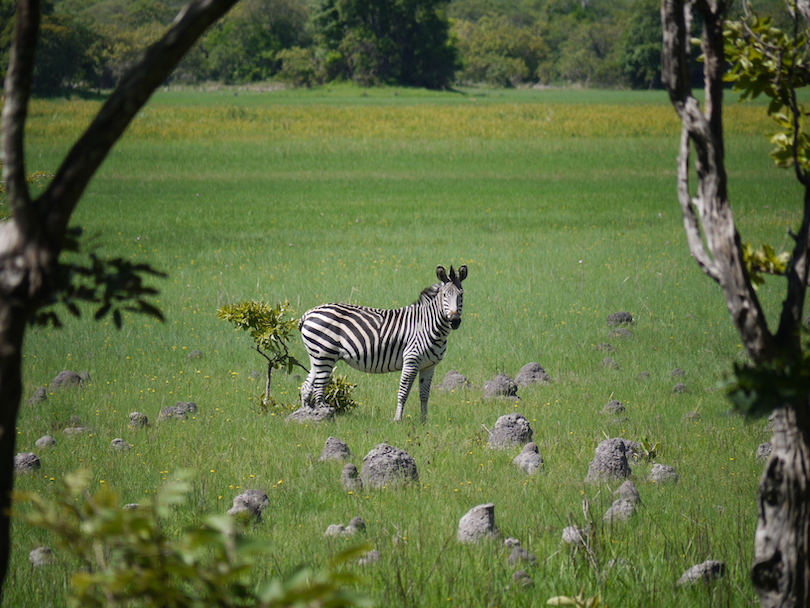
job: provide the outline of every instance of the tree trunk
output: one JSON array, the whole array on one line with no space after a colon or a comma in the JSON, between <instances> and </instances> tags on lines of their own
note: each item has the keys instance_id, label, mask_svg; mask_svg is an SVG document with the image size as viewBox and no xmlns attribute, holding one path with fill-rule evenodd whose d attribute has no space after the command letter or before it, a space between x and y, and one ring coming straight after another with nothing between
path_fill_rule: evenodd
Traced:
<instances>
[{"instance_id":1,"label":"tree trunk","mask_svg":"<svg viewBox=\"0 0 810 608\"><path fill-rule=\"evenodd\" d=\"M764 608L810 605L810 493L810 409L806 400L776 410L773 421L774 429L771 454L759 484L758 509L758 521L755 540L755 561L750 575Z\"/></svg>"},{"instance_id":2,"label":"tree trunk","mask_svg":"<svg viewBox=\"0 0 810 608\"><path fill-rule=\"evenodd\" d=\"M10 550L10 511L14 477L14 460L16 445L16 422L22 394L22 349L26 325L46 297L54 295L52 282L70 218L88 183L112 147L154 91L208 26L225 14L237 0L193 0L183 8L166 34L147 49L114 91L84 134L71 149L46 190L36 201L31 199L25 177L24 133L40 20L40 0L17 0L14 33L5 81L5 98L0 125L0 156L8 203L14 218L0 224L0 597L8 570Z\"/></svg>"}]
</instances>

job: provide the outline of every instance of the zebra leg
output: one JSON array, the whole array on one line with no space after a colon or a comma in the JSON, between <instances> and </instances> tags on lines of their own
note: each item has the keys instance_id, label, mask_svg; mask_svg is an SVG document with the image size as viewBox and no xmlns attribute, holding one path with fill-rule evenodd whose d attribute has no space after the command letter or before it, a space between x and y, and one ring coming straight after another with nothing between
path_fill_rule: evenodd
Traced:
<instances>
[{"instance_id":1,"label":"zebra leg","mask_svg":"<svg viewBox=\"0 0 810 608\"><path fill-rule=\"evenodd\" d=\"M310 357L310 370L301 390L302 403L302 407L308 407L315 408L326 407L324 399L324 394L336 361L329 359L319 359L315 362Z\"/></svg>"},{"instance_id":2,"label":"zebra leg","mask_svg":"<svg viewBox=\"0 0 810 608\"><path fill-rule=\"evenodd\" d=\"M421 370L419 378L419 390L421 406L421 422L427 422L428 404L432 380L437 365L432 366Z\"/></svg>"},{"instance_id":3,"label":"zebra leg","mask_svg":"<svg viewBox=\"0 0 810 608\"><path fill-rule=\"evenodd\" d=\"M402 418L404 407L412 386L417 376L419 371L415 362L404 361L398 394L398 402L394 421L400 421Z\"/></svg>"}]
</instances>

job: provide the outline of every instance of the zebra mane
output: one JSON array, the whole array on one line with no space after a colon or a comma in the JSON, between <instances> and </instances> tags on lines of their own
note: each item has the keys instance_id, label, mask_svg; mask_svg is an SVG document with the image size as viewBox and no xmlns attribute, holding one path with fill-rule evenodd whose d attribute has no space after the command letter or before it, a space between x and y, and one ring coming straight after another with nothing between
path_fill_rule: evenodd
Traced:
<instances>
[{"instance_id":1,"label":"zebra mane","mask_svg":"<svg viewBox=\"0 0 810 608\"><path fill-rule=\"evenodd\" d=\"M436 283L427 287L422 291L418 299L414 304L424 304L428 303L434 299L437 295L442 287L442 283Z\"/></svg>"}]
</instances>

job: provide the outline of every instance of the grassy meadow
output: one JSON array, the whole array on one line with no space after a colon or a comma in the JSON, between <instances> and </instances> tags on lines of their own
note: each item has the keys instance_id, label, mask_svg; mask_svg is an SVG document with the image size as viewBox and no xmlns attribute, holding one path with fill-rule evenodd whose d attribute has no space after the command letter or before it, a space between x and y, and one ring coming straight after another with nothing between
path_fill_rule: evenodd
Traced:
<instances>
[{"instance_id":1,"label":"grassy meadow","mask_svg":"<svg viewBox=\"0 0 810 608\"><path fill-rule=\"evenodd\" d=\"M164 525L175 531L230 508L233 497L248 487L267 491L271 505L251 534L272 544L272 557L255 574L257 580L287 572L300 563L321 567L338 551L366 539L382 554L380 562L361 568L361 590L382 606L543 606L549 597L584 590L609 606L743 606L755 603L748 574L753 558L758 444L769 439L762 420L748 421L732 413L717 383L744 354L718 289L690 259L674 188L679 124L663 93L576 91L419 91L339 87L306 91L171 90L158 92L95 176L74 216L102 253L151 264L169 275L154 281L165 323L130 315L120 332L108 321L63 317L65 328L30 330L25 350L24 399L65 369L89 372L93 382L81 390L50 392L45 402L20 409L17 452L37 452L42 470L17 478L17 489L48 494L68 471L87 467L93 474L92 491L109 487L124 503L148 501L179 468L193 470L190 500ZM254 404L264 385L250 374L264 367L249 338L214 317L218 306L243 299L289 300L299 314L322 302L341 301L380 307L405 306L435 279L435 265L468 264L464 317L435 376L427 425L418 424L419 401L412 393L401 424L393 424L398 374L371 376L338 366L355 383L359 406L352 414L318 425L285 424L285 412L262 414ZM787 229L798 222L801 196L792 175L771 166L764 106L728 104L725 116L730 193L743 241L787 246ZM655 461L676 467L680 481L662 486L645 481L652 463L631 463L644 507L625 525L601 523L617 484L593 487L582 483L598 442L616 436L661 443ZM343 463L319 463L318 457L329 435L347 441L359 469L367 452L383 441L408 451L419 467L418 485L347 494L338 483ZM7 606L64 605L73 562L57 549L54 567L31 570L27 552L53 538L15 522L13 560L3 603ZM28 170L53 170L99 106L92 101L35 101L28 120ZM514 570L499 542L465 546L455 541L458 521L472 506L493 501L497 526L537 556L531 589L508 588ZM530 478L511 464L519 449L503 452L487 448L487 432L501 415L517 410L529 420L546 467ZM520 401L482 400L482 385L501 371L512 377L531 360L540 363L555 381L519 391ZM568 523L583 524L582 501L591 501L597 567L559 542ZM687 568L708 558L726 561L726 576L711 588L675 589L675 581ZM129 430L128 413L139 410L155 422L160 409L179 400L196 402L200 410L186 421ZM364 539L325 539L326 527L358 515L368 524ZM276 373L272 396L294 406L302 378ZM632 338L610 338L606 317L617 310L633 312ZM773 277L759 290L765 307L776 318L784 283ZM450 393L435 390L450 369L466 374L474 388ZM611 398L626 405L625 422L598 413ZM82 435L62 435L74 415L92 430ZM603 572L613 557L631 562L633 570ZM126 453L113 452L109 442L119 436L135 446ZM41 451L33 443L45 433L56 437L57 446ZM296 335L291 352L304 361L306 353ZM618 370L601 364L606 355L617 361ZM681 420L691 410L701 414L695 422Z\"/></svg>"}]
</instances>

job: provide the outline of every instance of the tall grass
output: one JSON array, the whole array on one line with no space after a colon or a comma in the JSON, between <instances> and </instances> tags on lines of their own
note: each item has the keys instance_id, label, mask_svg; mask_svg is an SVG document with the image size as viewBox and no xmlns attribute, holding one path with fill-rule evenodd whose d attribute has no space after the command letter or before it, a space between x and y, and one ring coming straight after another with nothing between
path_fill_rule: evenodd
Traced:
<instances>
[{"instance_id":1,"label":"tall grass","mask_svg":"<svg viewBox=\"0 0 810 608\"><path fill-rule=\"evenodd\" d=\"M195 470L191 501L167 524L172 530L228 509L234 496L247 487L267 490L272 506L253 534L274 544L274 558L257 577L288 570L300 562L319 565L351 539L325 540L325 527L361 515L383 560L367 569L363 590L383 605L541 606L550 596L577 593L582 585L611 605L743 605L754 597L748 577L756 518L755 489L762 466L753 461L764 423L735 417L716 385L743 353L718 290L689 258L674 191L678 125L660 96L622 95L619 102L595 102L590 92L549 103L531 91L480 104L454 92L407 99L374 89L368 100L351 89L341 98L313 104L310 91L274 104L272 94L172 93L157 96L105 162L74 217L106 252L148 262L170 274L157 284L166 323L131 316L120 333L110 323L67 320L65 328L30 331L25 348L26 397L63 369L89 370L93 384L79 391L51 393L45 403L22 407L17 450L39 452L42 470L18 477L17 488L47 493L67 470L89 467L96 487L108 486L128 502L147 501L177 468ZM264 384L249 375L263 366L249 339L214 317L217 306L244 298L289 299L298 312L331 300L391 308L410 304L435 277L436 264L468 264L464 318L435 377L436 385L451 368L466 374L474 388L448 393L433 389L428 424L417 424L418 403L411 397L403 424L393 425L398 375L369 376L341 367L357 385L359 408L349 416L319 425L286 424L281 414L261 415L253 404ZM730 190L743 239L783 246L787 229L798 220L798 192L790 175L770 168L762 107L732 106L727 113ZM677 467L680 482L662 487L645 481L650 463L632 465L645 508L627 525L602 525L601 516L612 500L610 489L582 483L595 447L607 435L661 442L657 461ZM339 487L340 463L318 463L318 456L329 435L346 440L359 467L364 454L383 440L408 451L416 460L421 481L413 487L348 494ZM29 169L52 170L96 107L85 102L37 102L29 120ZM27 551L52 539L16 523L12 569L4 602L9 606L64 600L67 573L76 566L62 556L51 569L30 571ZM458 520L470 507L492 501L499 528L538 556L532 591L507 589L513 570L497 542L469 548L454 541ZM488 450L486 428L512 410L528 417L545 462L545 471L529 479L510 463L517 452ZM512 376L529 361L538 361L555 381L519 392L520 401L483 401L480 387L500 371ZM570 521L582 524L581 499L589 497L596 522L593 546L600 570L560 544L560 532ZM673 583L687 567L709 558L726 560L727 576L714 588L676 591ZM188 421L130 431L127 414L141 410L155 422L161 407L192 399L201 409ZM606 316L623 309L636 317L632 338L609 337ZM301 377L274 375L273 396L294 405ZM766 309L776 314L783 283L770 278L760 291ZM616 422L598 413L611 397L625 403L627 420ZM604 575L600 569L615 556L628 560L634 569ZM93 430L83 435L62 436L73 415ZM46 432L57 437L57 447L40 452L33 443ZM128 453L114 453L108 445L117 436L135 445ZM699 421L681 421L688 411L699 411ZM618 370L601 364L606 355L618 362ZM687 392L673 393L677 381L687 383ZM193 348L203 351L202 359L186 358ZM295 342L293 352L304 360L304 347ZM675 367L686 371L685 379L670 376Z\"/></svg>"}]
</instances>

